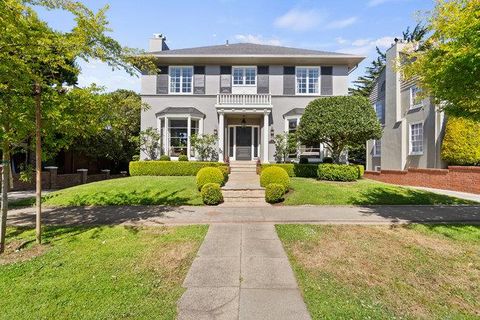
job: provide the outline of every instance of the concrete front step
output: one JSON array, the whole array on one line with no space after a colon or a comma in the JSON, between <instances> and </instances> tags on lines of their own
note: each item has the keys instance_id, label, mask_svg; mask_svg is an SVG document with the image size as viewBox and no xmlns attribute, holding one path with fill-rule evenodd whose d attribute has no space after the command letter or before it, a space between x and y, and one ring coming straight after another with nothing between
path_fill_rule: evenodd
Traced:
<instances>
[{"instance_id":1,"label":"concrete front step","mask_svg":"<svg viewBox=\"0 0 480 320\"><path fill-rule=\"evenodd\" d=\"M227 190L222 190L222 195L223 193L224 198L261 198L263 199L265 195L265 191L263 190L231 190L225 189Z\"/></svg>"}]
</instances>

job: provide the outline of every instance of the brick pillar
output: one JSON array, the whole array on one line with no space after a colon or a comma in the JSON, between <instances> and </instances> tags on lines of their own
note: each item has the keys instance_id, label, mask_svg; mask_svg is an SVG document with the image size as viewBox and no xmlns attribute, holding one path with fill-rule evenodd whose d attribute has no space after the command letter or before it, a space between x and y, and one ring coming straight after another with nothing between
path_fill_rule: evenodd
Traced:
<instances>
[{"instance_id":1,"label":"brick pillar","mask_svg":"<svg viewBox=\"0 0 480 320\"><path fill-rule=\"evenodd\" d=\"M45 167L45 168L49 173L49 182L48 189L57 189L57 181L58 167L53 166Z\"/></svg>"},{"instance_id":2,"label":"brick pillar","mask_svg":"<svg viewBox=\"0 0 480 320\"><path fill-rule=\"evenodd\" d=\"M100 171L105 175L105 179L109 179L110 177L110 171L109 169L105 169Z\"/></svg>"},{"instance_id":3,"label":"brick pillar","mask_svg":"<svg viewBox=\"0 0 480 320\"><path fill-rule=\"evenodd\" d=\"M77 171L80 175L80 183L83 184L87 183L87 179L88 169L77 169Z\"/></svg>"}]
</instances>

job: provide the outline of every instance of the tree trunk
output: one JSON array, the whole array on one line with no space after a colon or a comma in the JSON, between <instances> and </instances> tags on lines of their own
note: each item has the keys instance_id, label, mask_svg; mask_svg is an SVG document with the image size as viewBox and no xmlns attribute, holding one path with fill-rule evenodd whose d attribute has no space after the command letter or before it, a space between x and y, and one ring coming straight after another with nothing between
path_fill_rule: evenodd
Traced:
<instances>
[{"instance_id":1,"label":"tree trunk","mask_svg":"<svg viewBox=\"0 0 480 320\"><path fill-rule=\"evenodd\" d=\"M36 170L36 240L38 244L41 244L41 238L42 234L41 225L41 206L42 184L42 160L41 137L41 88L40 84L36 83L34 88L35 104L36 133L35 156L36 164L35 162Z\"/></svg>"},{"instance_id":2,"label":"tree trunk","mask_svg":"<svg viewBox=\"0 0 480 320\"><path fill-rule=\"evenodd\" d=\"M1 198L1 209L0 216L1 214L0 225L0 254L4 252L5 250L6 226L7 221L8 205L9 176L9 171L10 167L9 160L9 144L5 139L2 144L3 163L2 170L2 175Z\"/></svg>"}]
</instances>

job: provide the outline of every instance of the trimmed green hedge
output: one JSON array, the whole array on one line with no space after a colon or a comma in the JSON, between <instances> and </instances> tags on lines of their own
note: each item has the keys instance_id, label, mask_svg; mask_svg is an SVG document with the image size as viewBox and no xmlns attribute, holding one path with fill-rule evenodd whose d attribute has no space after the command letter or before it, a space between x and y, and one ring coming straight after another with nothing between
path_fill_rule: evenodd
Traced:
<instances>
[{"instance_id":1,"label":"trimmed green hedge","mask_svg":"<svg viewBox=\"0 0 480 320\"><path fill-rule=\"evenodd\" d=\"M196 176L196 182L198 190L201 190L204 185L210 183L216 183L220 185L224 185L225 181L225 177L221 170L219 168L211 167L207 167L199 170Z\"/></svg>"},{"instance_id":2,"label":"trimmed green hedge","mask_svg":"<svg viewBox=\"0 0 480 320\"><path fill-rule=\"evenodd\" d=\"M476 121L472 119L450 116L447 120L445 135L443 140L441 153L442 159L450 165L480 165L480 121Z\"/></svg>"},{"instance_id":3,"label":"trimmed green hedge","mask_svg":"<svg viewBox=\"0 0 480 320\"><path fill-rule=\"evenodd\" d=\"M228 177L228 167L224 163L214 162L200 162L192 161L188 162L176 161L132 161L129 165L129 171L131 176L195 176L200 169L207 167L216 167L221 170L225 177Z\"/></svg>"},{"instance_id":4,"label":"trimmed green hedge","mask_svg":"<svg viewBox=\"0 0 480 320\"><path fill-rule=\"evenodd\" d=\"M305 164L285 163L280 164L262 164L261 167L262 172L264 170L262 169L274 166L283 168L287 173L291 177L317 178L317 172L319 164Z\"/></svg>"},{"instance_id":5,"label":"trimmed green hedge","mask_svg":"<svg viewBox=\"0 0 480 320\"><path fill-rule=\"evenodd\" d=\"M342 164L323 164L318 167L318 177L320 180L339 181L354 181L358 178L359 174L359 170L357 166Z\"/></svg>"},{"instance_id":6,"label":"trimmed green hedge","mask_svg":"<svg viewBox=\"0 0 480 320\"><path fill-rule=\"evenodd\" d=\"M161 155L159 159L159 161L171 161L171 160L170 156L166 155Z\"/></svg>"},{"instance_id":7,"label":"trimmed green hedge","mask_svg":"<svg viewBox=\"0 0 480 320\"><path fill-rule=\"evenodd\" d=\"M223 195L221 191L220 185L216 183L206 183L201 189L201 193L204 204L209 205L217 205L223 202Z\"/></svg>"},{"instance_id":8,"label":"trimmed green hedge","mask_svg":"<svg viewBox=\"0 0 480 320\"><path fill-rule=\"evenodd\" d=\"M178 161L189 161L188 157L186 156L188 155L181 155L178 157Z\"/></svg>"},{"instance_id":9,"label":"trimmed green hedge","mask_svg":"<svg viewBox=\"0 0 480 320\"><path fill-rule=\"evenodd\" d=\"M281 184L275 183L271 183L266 186L265 191L265 198L266 202L271 203L277 203L282 201L285 193L284 186Z\"/></svg>"},{"instance_id":10,"label":"trimmed green hedge","mask_svg":"<svg viewBox=\"0 0 480 320\"><path fill-rule=\"evenodd\" d=\"M263 169L260 175L260 185L263 187L267 187L269 184L274 183L280 184L284 186L284 191L287 192L289 188L290 184L290 179L288 174L285 169L282 168L278 166L272 166L267 168Z\"/></svg>"}]
</instances>

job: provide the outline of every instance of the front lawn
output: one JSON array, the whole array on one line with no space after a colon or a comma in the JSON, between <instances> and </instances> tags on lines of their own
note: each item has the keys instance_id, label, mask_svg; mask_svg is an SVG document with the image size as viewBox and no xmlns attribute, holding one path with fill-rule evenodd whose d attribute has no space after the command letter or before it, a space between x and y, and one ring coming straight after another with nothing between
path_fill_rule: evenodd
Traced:
<instances>
[{"instance_id":1,"label":"front lawn","mask_svg":"<svg viewBox=\"0 0 480 320\"><path fill-rule=\"evenodd\" d=\"M7 236L8 241L6 254L0 256L0 275L1 319L174 319L176 315L176 302L184 291L181 285L201 243L207 231L208 226L168 227L142 228L104 226L91 228L77 227L67 227L46 228L44 236L45 244L41 246L30 244L16 253L14 248L20 246L26 240L34 239L34 231L20 228L9 228Z\"/></svg>"},{"instance_id":2,"label":"front lawn","mask_svg":"<svg viewBox=\"0 0 480 320\"><path fill-rule=\"evenodd\" d=\"M111 205L201 205L202 201L201 194L196 190L195 177L191 176L136 176L102 181L81 185L53 192L45 196L44 204L47 206L85 206L92 205L96 206Z\"/></svg>"},{"instance_id":3,"label":"front lawn","mask_svg":"<svg viewBox=\"0 0 480 320\"><path fill-rule=\"evenodd\" d=\"M286 196L284 204L289 205L302 205L306 204L317 205L404 205L417 204L421 205L456 204L471 204L474 202L420 190L381 183L376 181L363 179L355 182L333 182L323 181L307 178L291 178L291 190Z\"/></svg>"},{"instance_id":4,"label":"front lawn","mask_svg":"<svg viewBox=\"0 0 480 320\"><path fill-rule=\"evenodd\" d=\"M478 319L480 315L480 226L431 225L389 226L345 226L277 225L277 231L285 247L303 294L305 301L313 319Z\"/></svg>"}]
</instances>

